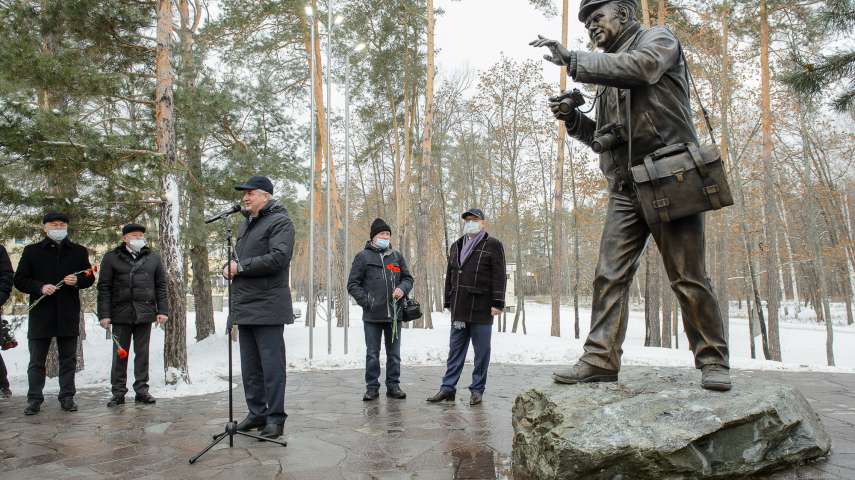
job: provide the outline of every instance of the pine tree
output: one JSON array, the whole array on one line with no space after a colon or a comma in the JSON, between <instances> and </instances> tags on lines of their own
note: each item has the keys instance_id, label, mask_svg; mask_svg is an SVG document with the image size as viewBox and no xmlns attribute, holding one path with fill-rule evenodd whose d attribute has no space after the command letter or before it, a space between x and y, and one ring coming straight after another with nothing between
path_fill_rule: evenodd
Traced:
<instances>
[{"instance_id":1,"label":"pine tree","mask_svg":"<svg viewBox=\"0 0 855 480\"><path fill-rule=\"evenodd\" d=\"M783 77L783 81L791 86L799 94L814 95L831 90L831 86L843 81L843 91L831 102L837 110L855 112L855 49L850 42L849 47L830 54L814 55L812 59L805 58L797 49L793 50L793 60L796 65L788 74ZM845 35L852 32L855 27L855 0L826 0L814 14L814 20L819 24L820 28L826 35L831 32Z\"/></svg>"}]
</instances>

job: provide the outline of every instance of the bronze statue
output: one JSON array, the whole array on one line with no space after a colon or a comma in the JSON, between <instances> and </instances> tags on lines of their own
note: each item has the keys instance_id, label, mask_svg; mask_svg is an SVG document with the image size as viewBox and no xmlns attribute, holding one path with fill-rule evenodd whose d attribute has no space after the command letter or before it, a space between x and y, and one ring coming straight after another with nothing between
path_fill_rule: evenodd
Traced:
<instances>
[{"instance_id":1,"label":"bronze statue","mask_svg":"<svg viewBox=\"0 0 855 480\"><path fill-rule=\"evenodd\" d=\"M612 382L617 380L627 326L629 290L641 256L651 233L659 248L671 285L681 306L686 334L695 357L696 368L702 369L702 386L707 389L725 391L731 389L728 348L720 312L706 272L703 213L676 220L648 225L643 216L629 172L629 167L642 163L644 156L665 146L686 142L699 143L691 118L687 69L678 39L666 28L645 28L636 20L637 4L635 0L582 0L579 16L592 41L602 52L570 51L558 42L541 36L530 45L550 48L551 54L543 56L556 65L567 66L568 73L576 82L597 85L596 121L579 111L578 94L570 91L550 99L550 106L556 118L565 122L569 135L600 152L600 166L609 183L609 202L593 287L591 329L584 347L585 352L575 366L554 372L553 378L558 383Z\"/></svg>"}]
</instances>

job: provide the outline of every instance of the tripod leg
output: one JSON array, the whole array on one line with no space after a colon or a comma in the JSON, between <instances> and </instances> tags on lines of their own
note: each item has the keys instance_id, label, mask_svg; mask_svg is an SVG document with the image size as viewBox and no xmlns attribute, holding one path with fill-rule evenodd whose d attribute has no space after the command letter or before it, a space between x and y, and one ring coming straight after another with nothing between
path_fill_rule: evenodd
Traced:
<instances>
[{"instance_id":1,"label":"tripod leg","mask_svg":"<svg viewBox=\"0 0 855 480\"><path fill-rule=\"evenodd\" d=\"M189 464L194 464L197 460L211 449L227 436L228 436L229 432L224 432L215 436L213 442L209 444L206 448L196 455L189 460Z\"/></svg>"},{"instance_id":2,"label":"tripod leg","mask_svg":"<svg viewBox=\"0 0 855 480\"><path fill-rule=\"evenodd\" d=\"M285 447L287 446L287 442L283 440L272 439L258 435L248 433L244 432L236 432L237 435L240 435L266 442L274 443Z\"/></svg>"}]
</instances>

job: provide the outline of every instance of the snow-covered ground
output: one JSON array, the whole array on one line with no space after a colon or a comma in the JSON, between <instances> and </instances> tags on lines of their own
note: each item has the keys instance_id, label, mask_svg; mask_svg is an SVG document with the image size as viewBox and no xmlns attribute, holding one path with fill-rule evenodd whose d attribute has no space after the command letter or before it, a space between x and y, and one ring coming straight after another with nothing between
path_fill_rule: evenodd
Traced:
<instances>
[{"instance_id":1,"label":"snow-covered ground","mask_svg":"<svg viewBox=\"0 0 855 480\"><path fill-rule=\"evenodd\" d=\"M804 311L796 318L792 304L788 306L789 318L781 323L782 363L750 359L748 326L744 309L739 311L734 302L731 306L730 347L733 367L741 369L774 369L846 372L855 373L855 328L847 326L843 306L836 304L833 315L836 325L834 331L836 368L826 367L825 341L825 326L816 323L811 312ZM572 331L572 307L562 307L561 337L551 337L549 333L550 305L541 303L527 303L527 334L493 333L492 362L527 364L565 364L574 362L580 354L588 328L590 309L580 309L581 340L574 340ZM157 328L152 332L150 369L152 393L161 398L224 391L227 387L227 345L224 333L225 314L219 311L216 316L217 334L197 343L194 339L193 313L188 314L188 359L191 384L165 385L163 371L163 331ZM338 327L332 329L332 354L327 353L327 325L319 320L314 332L313 359L309 360L309 331L300 318L296 324L284 328L289 370L363 368L365 351L360 309L355 306L351 309L352 326L348 331L348 354L344 355L344 330ZM420 365L444 365L447 353L450 323L447 313L433 313L434 330L402 329L403 378L406 383L406 367ZM644 312L636 308L631 313L624 353L624 365L693 366L692 356L680 326L679 349L652 348L644 347ZM104 387L105 397L109 396L109 373L112 353L110 341L105 338L105 333L91 316L86 323L87 335L84 346L86 368L77 375L77 387ZM27 386L26 371L28 359L25 325L15 333L20 344L17 348L3 352L14 394L25 394ZM240 374L240 362L237 344L233 344L235 376ZM58 391L56 379L49 379L45 391L50 393ZM757 355L762 359L762 350L757 337ZM305 303L296 305L305 313ZM544 376L552 370L545 366Z\"/></svg>"}]
</instances>

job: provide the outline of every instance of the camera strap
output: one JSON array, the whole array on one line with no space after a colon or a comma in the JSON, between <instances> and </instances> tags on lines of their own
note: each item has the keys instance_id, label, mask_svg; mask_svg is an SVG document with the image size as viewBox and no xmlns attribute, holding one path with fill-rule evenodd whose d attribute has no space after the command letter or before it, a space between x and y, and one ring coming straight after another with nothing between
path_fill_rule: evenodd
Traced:
<instances>
[{"instance_id":1,"label":"camera strap","mask_svg":"<svg viewBox=\"0 0 855 480\"><path fill-rule=\"evenodd\" d=\"M718 146L715 139L708 111L705 107L702 101L692 75L691 72L688 61L681 44L680 45L680 53L685 65L687 81L688 86L694 91L696 99L700 108L705 121L705 125L710 136L711 142L714 146Z\"/></svg>"}]
</instances>

